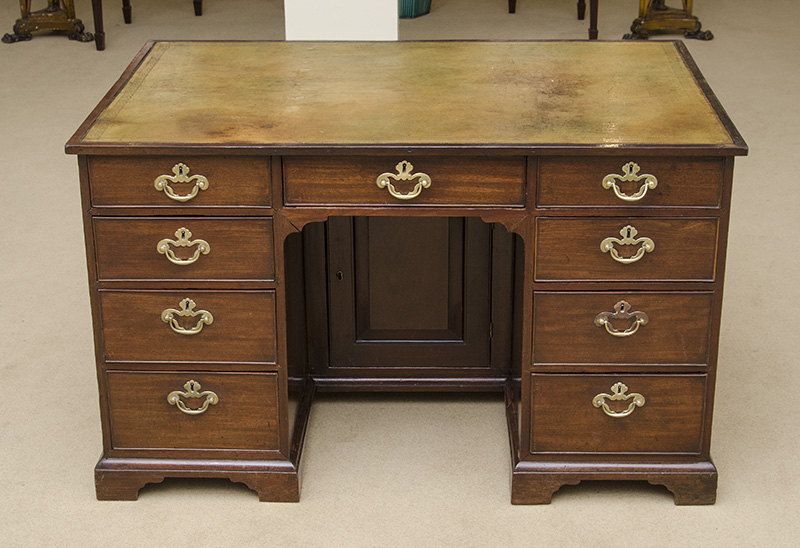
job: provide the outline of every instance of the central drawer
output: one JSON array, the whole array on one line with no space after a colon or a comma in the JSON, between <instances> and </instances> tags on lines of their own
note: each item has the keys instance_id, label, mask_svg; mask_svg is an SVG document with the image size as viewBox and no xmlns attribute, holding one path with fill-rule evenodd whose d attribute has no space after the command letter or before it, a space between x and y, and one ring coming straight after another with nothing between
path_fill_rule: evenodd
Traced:
<instances>
[{"instance_id":1,"label":"central drawer","mask_svg":"<svg viewBox=\"0 0 800 548\"><path fill-rule=\"evenodd\" d=\"M526 159L522 157L412 157L366 156L362 157L312 156L286 156L283 160L285 205L422 205L445 206L451 205L488 206L523 206L525 202ZM387 183L382 186L377 185L379 178Z\"/></svg>"},{"instance_id":2,"label":"central drawer","mask_svg":"<svg viewBox=\"0 0 800 548\"><path fill-rule=\"evenodd\" d=\"M95 233L97 269L99 280L126 279L132 280L147 279L168 280L172 279L259 280L274 280L273 243L273 223L270 217L240 218L141 218L95 217L93 221Z\"/></svg>"},{"instance_id":3,"label":"central drawer","mask_svg":"<svg viewBox=\"0 0 800 548\"><path fill-rule=\"evenodd\" d=\"M106 374L109 397L112 449L163 449L252 450L273 451L279 449L278 374L273 373L133 372L125 371L111 371Z\"/></svg>"},{"instance_id":4,"label":"central drawer","mask_svg":"<svg viewBox=\"0 0 800 548\"><path fill-rule=\"evenodd\" d=\"M100 303L106 360L114 362L233 362L276 363L275 291L193 291L100 291Z\"/></svg>"},{"instance_id":5,"label":"central drawer","mask_svg":"<svg viewBox=\"0 0 800 548\"><path fill-rule=\"evenodd\" d=\"M700 452L702 438L707 379L706 375L584 375L532 374L531 379L531 453L675 453L696 454Z\"/></svg>"}]
</instances>

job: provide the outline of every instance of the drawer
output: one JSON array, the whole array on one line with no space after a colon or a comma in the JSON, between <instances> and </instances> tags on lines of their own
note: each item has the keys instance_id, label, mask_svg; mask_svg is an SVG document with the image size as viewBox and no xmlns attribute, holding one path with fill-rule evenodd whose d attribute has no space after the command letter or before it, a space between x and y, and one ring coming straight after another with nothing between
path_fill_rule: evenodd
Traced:
<instances>
[{"instance_id":1,"label":"drawer","mask_svg":"<svg viewBox=\"0 0 800 548\"><path fill-rule=\"evenodd\" d=\"M99 280L126 279L130 280L147 279L169 280L173 279L274 280L273 241L273 220L268 217L242 218L139 218L95 217L93 221L95 234L97 268Z\"/></svg>"},{"instance_id":2,"label":"drawer","mask_svg":"<svg viewBox=\"0 0 800 548\"><path fill-rule=\"evenodd\" d=\"M533 361L542 364L587 364L600 365L637 364L670 364L707 365L712 323L713 293L563 293L535 292L534 297L533 346Z\"/></svg>"},{"instance_id":3,"label":"drawer","mask_svg":"<svg viewBox=\"0 0 800 548\"><path fill-rule=\"evenodd\" d=\"M715 273L718 218L691 219L687 218L583 218L579 219L561 218L538 218L537 222L535 279L539 281L580 280L638 280L713 281Z\"/></svg>"},{"instance_id":4,"label":"drawer","mask_svg":"<svg viewBox=\"0 0 800 548\"><path fill-rule=\"evenodd\" d=\"M524 206L526 161L524 157L422 157L416 158L380 157L317 157L289 156L283 158L285 205L423 205ZM384 175L384 180L392 184L382 188L377 185L378 177ZM423 186L421 174L428 176L429 187ZM408 199L408 195L413 195L418 191L417 197ZM394 197L391 192L406 198ZM411 163L401 165L406 159Z\"/></svg>"},{"instance_id":5,"label":"drawer","mask_svg":"<svg viewBox=\"0 0 800 548\"><path fill-rule=\"evenodd\" d=\"M679 207L720 207L723 176L723 161L719 158L647 157L629 159L625 157L598 158L594 157L565 157L542 157L539 161L538 192L538 204L543 207L560 206L626 206L639 207L656 206Z\"/></svg>"},{"instance_id":6,"label":"drawer","mask_svg":"<svg viewBox=\"0 0 800 548\"><path fill-rule=\"evenodd\" d=\"M92 206L154 206L186 208L216 206L267 206L271 205L270 190L270 159L265 157L226 157L212 156L178 157L155 156L141 157L118 157L92 156L88 161ZM156 189L157 180L161 189Z\"/></svg>"},{"instance_id":7,"label":"drawer","mask_svg":"<svg viewBox=\"0 0 800 548\"><path fill-rule=\"evenodd\" d=\"M531 380L532 429L531 453L675 453L696 454L701 451L707 381L705 375L643 375L632 376L533 374ZM609 412L618 416L609 416L603 406L604 402ZM643 400L636 398L637 393Z\"/></svg>"},{"instance_id":8,"label":"drawer","mask_svg":"<svg viewBox=\"0 0 800 548\"><path fill-rule=\"evenodd\" d=\"M111 444L113 449L170 449L251 450L274 451L279 449L278 373L135 372L111 371L106 374L110 417ZM167 399L172 394L174 404Z\"/></svg>"},{"instance_id":9,"label":"drawer","mask_svg":"<svg viewBox=\"0 0 800 548\"><path fill-rule=\"evenodd\" d=\"M237 362L276 363L275 291L192 291L100 291L100 302L106 361L188 362Z\"/></svg>"}]
</instances>

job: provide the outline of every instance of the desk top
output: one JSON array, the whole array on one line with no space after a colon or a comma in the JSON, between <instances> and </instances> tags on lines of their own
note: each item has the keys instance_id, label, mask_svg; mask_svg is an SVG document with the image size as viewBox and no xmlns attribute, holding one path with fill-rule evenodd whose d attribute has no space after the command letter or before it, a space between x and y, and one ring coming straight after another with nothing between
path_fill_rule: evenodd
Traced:
<instances>
[{"instance_id":1,"label":"desk top","mask_svg":"<svg viewBox=\"0 0 800 548\"><path fill-rule=\"evenodd\" d=\"M151 42L146 45L117 84L67 145L67 152L89 153L136 145L150 147L186 145L195 148L248 147L281 149L348 147L492 147L518 150L559 147L594 149L669 147L688 148L711 147L723 154L745 154L747 148L680 42L442 42Z\"/></svg>"}]
</instances>

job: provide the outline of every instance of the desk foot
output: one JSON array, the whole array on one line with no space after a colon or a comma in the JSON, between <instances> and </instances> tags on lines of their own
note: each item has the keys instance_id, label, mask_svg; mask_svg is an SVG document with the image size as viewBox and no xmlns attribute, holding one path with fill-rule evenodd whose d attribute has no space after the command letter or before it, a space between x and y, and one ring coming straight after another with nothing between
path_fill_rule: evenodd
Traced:
<instances>
[{"instance_id":1,"label":"desk foot","mask_svg":"<svg viewBox=\"0 0 800 548\"><path fill-rule=\"evenodd\" d=\"M237 483L242 483L258 494L260 502L299 502L299 481L296 468L289 461L182 461L166 459L111 459L101 458L95 469L96 496L98 500L133 501L138 499L139 492L146 484L163 482L167 477L198 478L224 478Z\"/></svg>"},{"instance_id":2,"label":"desk foot","mask_svg":"<svg viewBox=\"0 0 800 548\"><path fill-rule=\"evenodd\" d=\"M549 504L552 496L562 485L574 485L586 480L643 480L655 485L663 485L673 494L675 505L713 505L716 499L717 479L717 470L710 461L694 463L600 463L520 462L515 468L512 478L512 504Z\"/></svg>"}]
</instances>

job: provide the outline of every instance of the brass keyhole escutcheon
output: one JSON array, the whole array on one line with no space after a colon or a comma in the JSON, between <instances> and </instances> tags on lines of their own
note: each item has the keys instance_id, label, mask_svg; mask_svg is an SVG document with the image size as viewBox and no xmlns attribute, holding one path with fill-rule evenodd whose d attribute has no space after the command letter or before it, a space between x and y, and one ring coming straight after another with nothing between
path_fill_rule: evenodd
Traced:
<instances>
[{"instance_id":1,"label":"brass keyhole escutcheon","mask_svg":"<svg viewBox=\"0 0 800 548\"><path fill-rule=\"evenodd\" d=\"M426 174L421 172L412 174L413 166L410 162L404 160L397 164L396 168L397 173L386 172L377 177L376 182L378 188L387 188L390 195L399 200L410 200L419 196L423 189L431 187L431 178ZM418 180L413 190L407 194L403 194L397 191L391 180L398 181L413 181Z\"/></svg>"},{"instance_id":2,"label":"brass keyhole escutcheon","mask_svg":"<svg viewBox=\"0 0 800 548\"><path fill-rule=\"evenodd\" d=\"M614 305L614 312L602 312L597 315L594 320L594 324L600 327L604 327L609 334L616 337L628 337L634 335L638 330L640 326L646 326L650 319L646 313L639 311L633 311L631 306L626 300L621 300ZM617 330L612 323L612 320L631 321L630 326L622 331Z\"/></svg>"},{"instance_id":3,"label":"brass keyhole escutcheon","mask_svg":"<svg viewBox=\"0 0 800 548\"><path fill-rule=\"evenodd\" d=\"M190 169L185 163L179 163L172 167L173 175L162 175L156 178L154 182L154 186L157 191L162 191L171 199L180 202L186 202L195 198L200 190L206 190L209 186L209 181L204 175L195 175L189 176ZM195 183L189 194L183 195L178 195L170 185L170 183Z\"/></svg>"},{"instance_id":4,"label":"brass keyhole escutcheon","mask_svg":"<svg viewBox=\"0 0 800 548\"><path fill-rule=\"evenodd\" d=\"M622 167L623 175L613 174L606 175L602 181L602 187L605 189L612 189L615 195L620 199L624 201L631 202L640 200L644 198L648 189L655 189L658 183L657 179L654 175L648 174L639 175L640 166L634 162L628 162ZM644 181L638 191L630 195L624 193L617 184L618 180L620 182L635 182Z\"/></svg>"},{"instance_id":5,"label":"brass keyhole escutcheon","mask_svg":"<svg viewBox=\"0 0 800 548\"><path fill-rule=\"evenodd\" d=\"M630 415L638 407L644 406L645 402L644 396L638 393L627 393L628 386L621 382L617 382L611 388L611 394L603 393L598 394L593 398L592 403L594 407L599 408L607 415L613 418L621 418ZM623 411L619 412L613 411L610 406L606 403L606 399L610 401L631 401L627 408Z\"/></svg>"},{"instance_id":6,"label":"brass keyhole escutcheon","mask_svg":"<svg viewBox=\"0 0 800 548\"><path fill-rule=\"evenodd\" d=\"M600 248L603 253L609 253L612 258L616 261L623 264L631 264L637 262L643 257L645 253L650 253L655 249L655 244L652 239L645 237L637 238L638 230L631 225L627 225L619 231L622 238L607 237L601 241ZM629 257L625 257L621 256L615 247L615 244L621 246L639 246L639 248L633 256Z\"/></svg>"},{"instance_id":7,"label":"brass keyhole escutcheon","mask_svg":"<svg viewBox=\"0 0 800 548\"><path fill-rule=\"evenodd\" d=\"M170 405L174 405L182 412L189 415L198 415L203 413L208 409L209 405L216 405L220 398L212 391L201 391L201 386L199 382L190 379L184 386L185 392L176 390L168 394L167 400ZM181 398L195 399L202 398L206 398L200 408L192 408L185 405Z\"/></svg>"},{"instance_id":8,"label":"brass keyhole escutcheon","mask_svg":"<svg viewBox=\"0 0 800 548\"><path fill-rule=\"evenodd\" d=\"M203 310L195 310L196 304L191 298L185 298L179 304L179 309L168 308L161 312L161 317L162 321L167 324L175 332L182 335L194 335L200 333L205 325L211 325L214 320L213 316L209 311ZM194 327L188 329L181 326L177 318L180 317L199 317L199 319Z\"/></svg>"},{"instance_id":9,"label":"brass keyhole escutcheon","mask_svg":"<svg viewBox=\"0 0 800 548\"><path fill-rule=\"evenodd\" d=\"M201 239L191 240L192 236L192 232L184 227L180 227L175 233L176 240L168 239L163 239L157 243L157 250L159 254L164 254L169 261L174 264L180 266L186 266L192 264L198 260L201 255L208 255L210 252L210 245L206 241ZM173 247L178 248L187 248L195 247L195 251L193 255L186 259L179 258L172 249Z\"/></svg>"}]
</instances>

